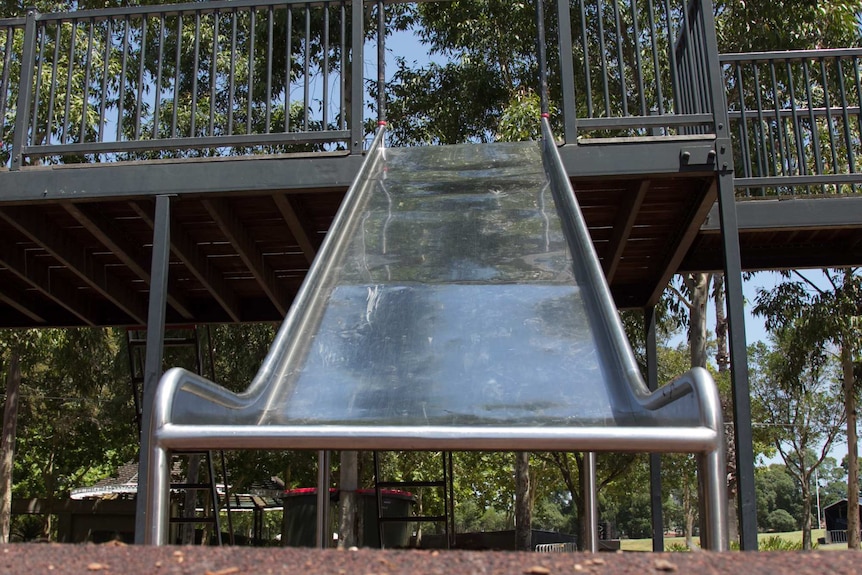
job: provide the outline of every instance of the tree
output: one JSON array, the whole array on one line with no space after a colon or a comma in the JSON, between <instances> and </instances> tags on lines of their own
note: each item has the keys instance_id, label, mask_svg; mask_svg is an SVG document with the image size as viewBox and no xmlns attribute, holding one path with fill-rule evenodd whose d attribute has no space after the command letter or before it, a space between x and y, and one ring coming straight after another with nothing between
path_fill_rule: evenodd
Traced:
<instances>
[{"instance_id":1,"label":"tree","mask_svg":"<svg viewBox=\"0 0 862 575\"><path fill-rule=\"evenodd\" d=\"M11 354L7 370L5 404L3 419L2 436L0 440L0 485L0 543L8 543L11 518L12 482L15 436L16 438L18 402L21 374L19 363L20 359L18 350L14 350Z\"/></svg>"},{"instance_id":2,"label":"tree","mask_svg":"<svg viewBox=\"0 0 862 575\"><path fill-rule=\"evenodd\" d=\"M792 323L774 335L774 347L768 350L762 342L753 347L752 391L763 421L770 429L775 447L785 463L787 473L792 476L801 489L802 507L801 525L803 532L803 549L811 549L813 494L811 488L815 472L826 458L844 423L844 412L839 407L840 388L827 356L821 348L803 347L799 350L794 339L798 334Z\"/></svg>"},{"instance_id":3,"label":"tree","mask_svg":"<svg viewBox=\"0 0 862 575\"><path fill-rule=\"evenodd\" d=\"M848 268L839 270L822 270L829 287L823 289L799 272L794 272L796 279L786 281L770 292L759 290L754 312L766 318L766 329L777 331L791 329L795 332L786 359L790 360L810 354L810 350L829 346L839 360L844 411L846 415L846 438L848 446L847 495L849 509L856 509L859 503L858 437L857 432L857 397L860 392L855 380L854 363L859 358L862 344L862 276L857 269ZM848 548L859 550L860 544L859 515L851 513L848 519Z\"/></svg>"},{"instance_id":4,"label":"tree","mask_svg":"<svg viewBox=\"0 0 862 575\"><path fill-rule=\"evenodd\" d=\"M793 526L787 531L794 531L801 525L802 511L803 506L799 486L792 476L788 473L785 464L774 463L766 467L756 467L755 472L758 529L762 531L775 530L769 517L773 517L776 511L783 511L793 518Z\"/></svg>"}]
</instances>

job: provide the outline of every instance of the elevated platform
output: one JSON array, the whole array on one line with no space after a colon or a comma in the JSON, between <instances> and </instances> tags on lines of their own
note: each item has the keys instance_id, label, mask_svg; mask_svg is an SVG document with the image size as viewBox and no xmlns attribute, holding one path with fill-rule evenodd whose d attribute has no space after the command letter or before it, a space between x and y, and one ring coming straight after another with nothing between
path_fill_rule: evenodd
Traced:
<instances>
[{"instance_id":1,"label":"elevated platform","mask_svg":"<svg viewBox=\"0 0 862 575\"><path fill-rule=\"evenodd\" d=\"M172 324L282 320L324 238L346 190L362 163L361 155L326 153L35 167L0 173L0 327L33 327L97 325L136 326L146 324L155 195L174 195L168 321ZM673 137L589 142L559 148L618 308L642 307L655 302L674 272L719 270L722 266L713 165L682 161L685 151L701 151L714 143L714 139ZM862 223L862 197L772 200L744 200L737 202L743 267L748 270L862 264Z\"/></svg>"}]
</instances>

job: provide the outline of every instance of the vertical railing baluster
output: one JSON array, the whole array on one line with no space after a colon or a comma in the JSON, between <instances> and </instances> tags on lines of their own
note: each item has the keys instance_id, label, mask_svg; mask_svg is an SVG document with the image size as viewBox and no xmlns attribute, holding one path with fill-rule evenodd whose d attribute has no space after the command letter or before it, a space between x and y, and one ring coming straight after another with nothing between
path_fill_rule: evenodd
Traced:
<instances>
[{"instance_id":1,"label":"vertical railing baluster","mask_svg":"<svg viewBox=\"0 0 862 575\"><path fill-rule=\"evenodd\" d=\"M844 134L847 159L847 165L849 173L855 173L855 156L852 144L850 129L850 120L849 116L847 98L842 61L840 57L836 57L835 62L836 70L838 75L839 89L842 110Z\"/></svg>"},{"instance_id":2,"label":"vertical railing baluster","mask_svg":"<svg viewBox=\"0 0 862 575\"><path fill-rule=\"evenodd\" d=\"M130 17L126 16L124 19L123 29L124 27L121 60L121 73L118 85L118 104L116 128L116 142L123 140L124 108L125 90L128 60L129 43L130 21Z\"/></svg>"},{"instance_id":3,"label":"vertical railing baluster","mask_svg":"<svg viewBox=\"0 0 862 575\"><path fill-rule=\"evenodd\" d=\"M673 29L672 11L668 0L664 0L665 15L667 32L668 54L670 63L669 68L671 79L671 84L673 108L674 113L678 114L682 112L681 103L681 94L679 85L678 68L678 63L676 58L675 39Z\"/></svg>"},{"instance_id":4,"label":"vertical railing baluster","mask_svg":"<svg viewBox=\"0 0 862 575\"><path fill-rule=\"evenodd\" d=\"M42 142L38 132L40 128L38 114L40 103L40 95L42 87L42 82L45 42L45 38L47 34L45 25L41 23L37 25L36 31L39 45L35 75L35 85L32 100L32 110L31 127L32 133L31 140L34 145L38 145ZM6 112L0 108L0 113Z\"/></svg>"},{"instance_id":5,"label":"vertical railing baluster","mask_svg":"<svg viewBox=\"0 0 862 575\"><path fill-rule=\"evenodd\" d=\"M541 115L546 117L549 113L548 90L548 74L546 58L546 43L543 0L535 0L535 8L536 28L537 32L536 43L539 78L538 87L540 102L540 111Z\"/></svg>"},{"instance_id":6,"label":"vertical railing baluster","mask_svg":"<svg viewBox=\"0 0 862 575\"><path fill-rule=\"evenodd\" d=\"M174 87L170 137L175 138L177 134L178 114L178 110L180 103L180 88L182 60L182 41L183 21L182 14L177 14L176 35L176 46L174 76L173 81Z\"/></svg>"},{"instance_id":7,"label":"vertical railing baluster","mask_svg":"<svg viewBox=\"0 0 862 575\"><path fill-rule=\"evenodd\" d=\"M585 5L586 0L579 0L581 21L581 38L584 62L584 72L587 112L587 117L590 118L594 117L592 94L591 69L589 56L587 23Z\"/></svg>"},{"instance_id":8,"label":"vertical railing baluster","mask_svg":"<svg viewBox=\"0 0 862 575\"><path fill-rule=\"evenodd\" d=\"M385 100L385 9L383 0L378 0L377 5L377 29L376 33L377 47L377 103L378 125L382 125L386 121Z\"/></svg>"},{"instance_id":9,"label":"vertical railing baluster","mask_svg":"<svg viewBox=\"0 0 862 575\"><path fill-rule=\"evenodd\" d=\"M814 111L815 107L812 94L809 62L807 58L803 60L803 78L806 89L807 106L809 113L809 119L812 136L812 149L814 150L815 162L815 173L819 175L823 173L823 167L818 128L816 118ZM822 189L825 193L825 185Z\"/></svg>"},{"instance_id":10,"label":"vertical railing baluster","mask_svg":"<svg viewBox=\"0 0 862 575\"><path fill-rule=\"evenodd\" d=\"M601 71L603 86L603 94L605 113L605 117L611 117L610 107L609 86L608 80L609 76L608 70L607 55L603 18L603 0L596 0L597 6L597 16L599 40L599 44Z\"/></svg>"},{"instance_id":11,"label":"vertical railing baluster","mask_svg":"<svg viewBox=\"0 0 862 575\"><path fill-rule=\"evenodd\" d=\"M339 111L339 130L345 130L347 125L347 114L346 110L347 106L347 93L346 86L347 64L347 39L346 24L347 18L345 0L339 2L341 26L340 32L341 60L339 72L339 92L340 96Z\"/></svg>"},{"instance_id":12,"label":"vertical railing baluster","mask_svg":"<svg viewBox=\"0 0 862 575\"><path fill-rule=\"evenodd\" d=\"M557 1L557 17L560 66L560 79L562 95L562 107L565 142L572 144L577 143L577 108L575 90L573 52L573 43L571 23L570 5L568 1Z\"/></svg>"},{"instance_id":13,"label":"vertical railing baluster","mask_svg":"<svg viewBox=\"0 0 862 575\"><path fill-rule=\"evenodd\" d=\"M290 91L291 83L292 61L292 5L286 5L286 30L285 66L284 109L284 133L290 132Z\"/></svg>"},{"instance_id":14,"label":"vertical railing baluster","mask_svg":"<svg viewBox=\"0 0 862 575\"><path fill-rule=\"evenodd\" d=\"M862 75L860 72L859 58L855 54L852 58L854 79L856 89L854 106L857 119L859 126L858 138L856 142L850 144L855 147L860 143L862 143ZM854 185L854 193L856 190L856 185Z\"/></svg>"},{"instance_id":15,"label":"vertical railing baluster","mask_svg":"<svg viewBox=\"0 0 862 575\"><path fill-rule=\"evenodd\" d=\"M13 41L15 28L9 27L5 29L6 37L4 44L4 52L2 68L2 75L0 75L0 133L4 133L6 125L6 110L8 102L8 95L11 71L12 51ZM55 57L54 62L57 62Z\"/></svg>"},{"instance_id":16,"label":"vertical railing baluster","mask_svg":"<svg viewBox=\"0 0 862 575\"><path fill-rule=\"evenodd\" d=\"M200 35L201 31L200 22L200 10L194 11L194 32L193 55L191 98L190 122L188 136L191 137L196 137L197 127L196 123L198 92L198 80L200 64Z\"/></svg>"},{"instance_id":17,"label":"vertical railing baluster","mask_svg":"<svg viewBox=\"0 0 862 575\"><path fill-rule=\"evenodd\" d=\"M834 133L832 118L832 112L831 99L829 93L829 86L825 58L819 58L821 74L821 79L824 98L824 105L826 114L826 118L832 158L832 173L837 175L838 171L837 146Z\"/></svg>"},{"instance_id":18,"label":"vertical railing baluster","mask_svg":"<svg viewBox=\"0 0 862 575\"><path fill-rule=\"evenodd\" d=\"M160 118L162 94L163 65L164 59L164 53L166 18L163 12L159 17L158 48L158 52L156 68L156 85L155 90L152 138L159 139L160 133Z\"/></svg>"},{"instance_id":19,"label":"vertical railing baluster","mask_svg":"<svg viewBox=\"0 0 862 575\"><path fill-rule=\"evenodd\" d=\"M215 10L212 14L213 22L213 36L211 60L210 71L210 84L209 121L207 134L211 137L215 135L215 116L217 105L217 94L218 70L220 27L220 12Z\"/></svg>"},{"instance_id":20,"label":"vertical railing baluster","mask_svg":"<svg viewBox=\"0 0 862 575\"><path fill-rule=\"evenodd\" d=\"M101 142L104 140L104 128L106 123L107 103L108 79L110 72L110 62L113 51L113 33L112 20L106 19L104 25L105 25L104 58L102 74L101 91L100 102L99 106L100 110L99 116L98 141Z\"/></svg>"},{"instance_id":21,"label":"vertical railing baluster","mask_svg":"<svg viewBox=\"0 0 862 575\"><path fill-rule=\"evenodd\" d=\"M144 89L144 80L148 25L148 17L145 15L141 17L141 38L139 52L139 59L138 80L136 94L134 126L134 140L139 140L141 135L141 124L142 104Z\"/></svg>"},{"instance_id":22,"label":"vertical railing baluster","mask_svg":"<svg viewBox=\"0 0 862 575\"><path fill-rule=\"evenodd\" d=\"M51 83L49 91L49 97L48 106L46 112L46 120L47 124L46 133L46 143L50 142L54 131L54 127L57 122L55 111L55 101L57 86L58 65L60 52L62 21L55 21L54 45L53 56L51 67Z\"/></svg>"},{"instance_id":23,"label":"vertical railing baluster","mask_svg":"<svg viewBox=\"0 0 862 575\"><path fill-rule=\"evenodd\" d=\"M271 111L272 89L273 46L274 9L271 5L267 11L267 37L266 60L266 75L265 98L265 110L264 133L271 133Z\"/></svg>"},{"instance_id":24,"label":"vertical railing baluster","mask_svg":"<svg viewBox=\"0 0 862 575\"><path fill-rule=\"evenodd\" d=\"M309 131L310 88L311 81L310 74L311 44L311 7L307 2L304 6L305 21L304 36L303 71L303 82L304 86L303 97L303 131Z\"/></svg>"},{"instance_id":25,"label":"vertical railing baluster","mask_svg":"<svg viewBox=\"0 0 862 575\"><path fill-rule=\"evenodd\" d=\"M661 70L657 42L658 30L655 17L655 10L653 0L648 0L648 22L650 30L650 40L654 70L654 76L657 104L657 110L659 115L665 115L665 108L661 77Z\"/></svg>"},{"instance_id":26,"label":"vertical railing baluster","mask_svg":"<svg viewBox=\"0 0 862 575\"><path fill-rule=\"evenodd\" d=\"M649 113L646 102L644 75L643 70L640 49L640 28L638 22L639 13L638 12L637 0L630 0L632 23L633 50L635 57L635 82L636 88L639 94L640 108L640 116L647 116Z\"/></svg>"},{"instance_id":27,"label":"vertical railing baluster","mask_svg":"<svg viewBox=\"0 0 862 575\"><path fill-rule=\"evenodd\" d=\"M254 82L254 70L256 39L256 8L250 8L249 23L250 28L249 35L249 45L248 68L247 96L246 119L246 127L245 134L252 134L253 118Z\"/></svg>"},{"instance_id":28,"label":"vertical railing baluster","mask_svg":"<svg viewBox=\"0 0 862 575\"><path fill-rule=\"evenodd\" d=\"M796 145L797 161L797 173L804 176L807 172L804 154L804 145L796 98L795 85L793 79L793 70L790 61L786 61L785 65L788 82L789 99L791 108L791 115L793 130L794 141Z\"/></svg>"},{"instance_id":29,"label":"vertical railing baluster","mask_svg":"<svg viewBox=\"0 0 862 575\"><path fill-rule=\"evenodd\" d=\"M778 174L787 175L786 164L786 153L787 145L783 137L783 123L780 112L780 105L781 99L777 80L774 60L771 60L769 64L770 78L772 86L774 115L775 116L776 134L778 145L778 163L780 167Z\"/></svg>"},{"instance_id":30,"label":"vertical railing baluster","mask_svg":"<svg viewBox=\"0 0 862 575\"><path fill-rule=\"evenodd\" d=\"M237 28L238 12L235 7L231 13L231 30L230 53L229 76L229 92L227 106L227 135L233 135L233 129L235 92L236 53L237 35Z\"/></svg>"},{"instance_id":31,"label":"vertical railing baluster","mask_svg":"<svg viewBox=\"0 0 862 575\"><path fill-rule=\"evenodd\" d=\"M740 140L742 148L741 155L743 162L743 173L744 177L751 177L752 173L750 147L747 123L747 107L745 101L745 87L743 79L741 62L735 62L735 72L737 88L739 95L740 129ZM748 193L748 188L745 192Z\"/></svg>"},{"instance_id":32,"label":"vertical railing baluster","mask_svg":"<svg viewBox=\"0 0 862 575\"><path fill-rule=\"evenodd\" d=\"M329 45L330 39L330 2L324 2L322 6L323 14L323 82L322 105L323 109L322 126L322 130L329 130L329 67L330 49Z\"/></svg>"},{"instance_id":33,"label":"vertical railing baluster","mask_svg":"<svg viewBox=\"0 0 862 575\"><path fill-rule=\"evenodd\" d=\"M69 126L71 107L72 78L75 61L75 52L78 22L75 18L70 21L71 26L70 43L67 64L66 90L64 95L65 101L63 120L61 143L70 143L69 130Z\"/></svg>"},{"instance_id":34,"label":"vertical railing baluster","mask_svg":"<svg viewBox=\"0 0 862 575\"><path fill-rule=\"evenodd\" d=\"M688 113L699 113L703 111L701 104L698 98L697 90L695 86L695 81L697 70L697 64L694 59L695 51L691 36L689 8L690 4L688 0L684 0L682 4L681 17L682 15L681 30L684 50L683 55L686 59L687 81L687 94L689 106Z\"/></svg>"},{"instance_id":35,"label":"vertical railing baluster","mask_svg":"<svg viewBox=\"0 0 862 575\"><path fill-rule=\"evenodd\" d=\"M756 98L758 126L762 135L763 143L763 150L766 157L760 176L768 176L777 175L775 163L775 154L771 128L768 121L764 119L761 86L759 74L759 66L757 62L752 62L752 67Z\"/></svg>"},{"instance_id":36,"label":"vertical railing baluster","mask_svg":"<svg viewBox=\"0 0 862 575\"><path fill-rule=\"evenodd\" d=\"M617 51L618 69L620 86L621 106L621 110L622 116L629 116L628 103L628 96L626 84L626 72L625 57L623 47L623 36L620 17L619 0L612 0L613 6L614 23L616 36Z\"/></svg>"},{"instance_id":37,"label":"vertical railing baluster","mask_svg":"<svg viewBox=\"0 0 862 575\"><path fill-rule=\"evenodd\" d=\"M28 123L28 113L33 85L33 76L35 67L36 49L37 21L38 13L33 9L28 9L26 14L19 80L19 89L11 153L11 170L20 170L23 165L23 151L29 130Z\"/></svg>"},{"instance_id":38,"label":"vertical railing baluster","mask_svg":"<svg viewBox=\"0 0 862 575\"><path fill-rule=\"evenodd\" d=\"M90 19L88 24L87 41L87 51L84 57L85 61L85 72L83 88L81 115L81 123L79 139L79 143L84 143L86 140L88 124L89 96L92 68L92 59L94 28L94 20Z\"/></svg>"},{"instance_id":39,"label":"vertical railing baluster","mask_svg":"<svg viewBox=\"0 0 862 575\"><path fill-rule=\"evenodd\" d=\"M363 91L362 85L363 63L363 44L364 40L363 19L363 0L352 0L351 13L352 24L351 47L352 58L351 63L351 104L350 125L351 135L350 150L354 155L362 152L364 132L362 117Z\"/></svg>"}]
</instances>

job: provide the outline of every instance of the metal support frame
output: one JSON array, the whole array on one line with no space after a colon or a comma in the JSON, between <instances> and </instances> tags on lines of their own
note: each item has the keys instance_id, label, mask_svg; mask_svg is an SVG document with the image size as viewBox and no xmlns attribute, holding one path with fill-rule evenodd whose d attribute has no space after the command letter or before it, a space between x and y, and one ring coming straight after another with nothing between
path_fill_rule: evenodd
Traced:
<instances>
[{"instance_id":1,"label":"metal support frame","mask_svg":"<svg viewBox=\"0 0 862 575\"><path fill-rule=\"evenodd\" d=\"M539 73L539 84L540 110L542 115L547 115L549 111L548 76L546 52L546 44L543 0L535 0L535 6L537 37L537 53Z\"/></svg>"},{"instance_id":2,"label":"metal support frame","mask_svg":"<svg viewBox=\"0 0 862 575\"><path fill-rule=\"evenodd\" d=\"M705 35L704 40L713 109L715 116L717 164L718 203L724 255L724 268L730 342L734 425L736 448L740 546L742 550L757 550L756 506L754 476L754 457L752 439L750 388L749 384L742 284L742 271L738 227L734 191L734 168L732 160L728 113L718 51L712 0L701 0ZM726 476L726 469L714 471L720 477ZM702 461L709 458L698 461L705 466L712 466L714 462Z\"/></svg>"},{"instance_id":3,"label":"metal support frame","mask_svg":"<svg viewBox=\"0 0 862 575\"><path fill-rule=\"evenodd\" d=\"M315 545L317 548L324 549L328 547L331 539L329 516L330 514L330 502L329 479L331 465L331 452L327 450L319 450L318 455L317 505Z\"/></svg>"},{"instance_id":4,"label":"metal support frame","mask_svg":"<svg viewBox=\"0 0 862 575\"><path fill-rule=\"evenodd\" d=\"M661 456L657 453L650 453L649 458L650 497L652 532L652 549L656 552L664 552L664 531L662 501ZM658 369L656 326L656 318L655 309L652 305L644 310L644 318L646 337L647 385L650 391L658 390Z\"/></svg>"},{"instance_id":5,"label":"metal support frame","mask_svg":"<svg viewBox=\"0 0 862 575\"><path fill-rule=\"evenodd\" d=\"M738 495L740 546L742 550L757 550L757 539L756 506L754 476L754 456L752 438L750 389L748 374L746 339L744 325L744 301L742 289L742 272L732 172L725 172L718 175L718 199L724 254L725 283L729 325L733 404L734 433L735 437Z\"/></svg>"},{"instance_id":6,"label":"metal support frame","mask_svg":"<svg viewBox=\"0 0 862 575\"><path fill-rule=\"evenodd\" d=\"M138 494L136 508L135 535L135 544L144 544L147 521L148 498L153 497L154 490L148 489L147 480L150 466L157 467L167 466L167 452L162 452L160 457L152 457L150 446L153 404L156 389L162 370L164 347L164 337L170 252L170 208L171 196L162 196L156 197L151 275L144 382L142 397L142 425L140 453L138 472ZM166 501L168 494L160 494Z\"/></svg>"},{"instance_id":7,"label":"metal support frame","mask_svg":"<svg viewBox=\"0 0 862 575\"><path fill-rule=\"evenodd\" d=\"M362 123L364 90L363 82L355 79L363 79L363 56L364 36L363 17L364 11L363 0L352 0L351 6L352 16L351 30L352 34L351 41L352 45L351 76L351 96L350 121L351 139L349 148L352 154L360 154L363 150L364 127Z\"/></svg>"},{"instance_id":8,"label":"metal support frame","mask_svg":"<svg viewBox=\"0 0 862 575\"><path fill-rule=\"evenodd\" d=\"M571 20L569 2L557 1L558 17L558 38L560 65L564 130L564 142L573 144L577 142L577 128L574 74L574 63L572 53L572 41Z\"/></svg>"},{"instance_id":9,"label":"metal support frame","mask_svg":"<svg viewBox=\"0 0 862 575\"><path fill-rule=\"evenodd\" d=\"M598 511L596 469L597 456L596 452L585 452L583 462L584 471L583 474L582 491L584 516L584 550L592 552L598 552L598 543L599 539L598 526Z\"/></svg>"}]
</instances>

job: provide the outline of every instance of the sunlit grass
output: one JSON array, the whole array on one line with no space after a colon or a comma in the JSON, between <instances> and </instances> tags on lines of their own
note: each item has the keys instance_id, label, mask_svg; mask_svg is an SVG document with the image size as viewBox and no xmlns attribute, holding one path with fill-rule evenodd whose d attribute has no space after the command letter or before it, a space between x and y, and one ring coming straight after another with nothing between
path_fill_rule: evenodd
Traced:
<instances>
[{"instance_id":1,"label":"sunlit grass","mask_svg":"<svg viewBox=\"0 0 862 575\"><path fill-rule=\"evenodd\" d=\"M620 548L624 551L638 551L645 552L652 551L652 539L622 539ZM802 541L802 530L798 531L781 533L762 533L758 535L758 540L761 541L770 537L778 536L787 541L793 543L798 543ZM685 537L666 537L664 538L665 550L671 550L680 548L685 545ZM846 543L839 543L830 545L820 545L816 548L820 551L835 551L847 549ZM825 530L821 529L812 531L812 538L815 543L818 538L825 536ZM699 537L694 537L694 543L699 545Z\"/></svg>"}]
</instances>

